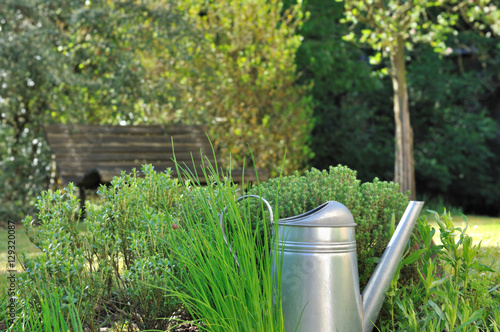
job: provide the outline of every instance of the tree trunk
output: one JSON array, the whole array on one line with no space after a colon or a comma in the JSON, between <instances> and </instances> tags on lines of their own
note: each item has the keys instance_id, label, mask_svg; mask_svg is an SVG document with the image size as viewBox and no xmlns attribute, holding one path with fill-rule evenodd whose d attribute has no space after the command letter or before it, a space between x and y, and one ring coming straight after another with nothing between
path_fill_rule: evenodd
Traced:
<instances>
[{"instance_id":1,"label":"tree trunk","mask_svg":"<svg viewBox=\"0 0 500 332\"><path fill-rule=\"evenodd\" d=\"M415 200L416 193L414 169L413 146L413 133L410 121L410 117L408 101L408 92L406 82L405 51L404 48L405 43L403 37L397 37L397 43L391 51L390 59L391 63L391 76L393 84L394 100L395 136L395 182L399 184L401 192L405 193L410 190L410 199Z\"/></svg>"}]
</instances>

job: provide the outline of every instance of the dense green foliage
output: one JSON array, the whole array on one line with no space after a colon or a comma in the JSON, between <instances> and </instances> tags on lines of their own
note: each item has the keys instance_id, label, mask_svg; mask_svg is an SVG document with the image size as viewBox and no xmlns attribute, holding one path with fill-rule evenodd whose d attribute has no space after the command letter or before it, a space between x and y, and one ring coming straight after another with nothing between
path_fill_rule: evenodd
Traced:
<instances>
[{"instance_id":1,"label":"dense green foliage","mask_svg":"<svg viewBox=\"0 0 500 332\"><path fill-rule=\"evenodd\" d=\"M114 178L109 188L101 186L102 204L88 206L85 223L79 222L79 203L72 185L63 191L43 192L38 203L38 226L33 226L31 216L23 221L30 239L42 252L38 257L22 259L26 272L21 278L19 288L21 304L33 297L33 284L42 280L49 287L58 287L63 294L63 299L73 299L80 318L85 325L96 329L96 316L118 313L141 329L164 328L169 324L168 318L178 309L180 303L173 298L166 298L166 292L158 287L167 285L169 279L162 276L167 272L175 277L179 270L174 260L168 258L162 240L173 230L171 223L167 223L167 213L177 213L173 207L179 196L178 180L170 178L170 173L156 173L151 166L143 166L144 177L139 177L138 172Z\"/></svg>"},{"instance_id":2,"label":"dense green foliage","mask_svg":"<svg viewBox=\"0 0 500 332\"><path fill-rule=\"evenodd\" d=\"M259 168L265 169L276 177L279 165L283 165L286 173L304 168L306 162L311 156L309 145L309 136L312 124L310 98L307 94L307 87L296 85L295 55L302 38L296 33L303 23L304 17L301 6L296 4L283 11L281 0L264 1L228 0L213 2L195 0L186 2L185 9L190 12L194 22L206 37L202 42L187 49L194 58L188 63L190 75L182 74L178 79L187 79L187 85L195 88L184 96L184 118L210 124L212 137L223 159L221 164L230 164L227 156L231 155L233 165L242 167L245 157L248 164L252 159ZM248 149L253 149L253 159Z\"/></svg>"},{"instance_id":3,"label":"dense green foliage","mask_svg":"<svg viewBox=\"0 0 500 332\"><path fill-rule=\"evenodd\" d=\"M443 196L448 204L463 207L467 212L474 211L482 213L498 214L500 211L494 202L500 195L497 184L499 171L498 165L498 156L495 152L498 148L497 134L500 129L491 111L480 103L493 101L492 96L484 98L489 89L498 89L497 79L487 72L498 68L493 62L487 65L488 70L479 75L473 71L460 73L455 69L459 67L452 61L441 58L429 48L422 47L414 52L414 60L409 66L409 81L411 85L410 92L414 97L410 106L419 109L419 114L414 117L415 135L415 165L418 179L417 188L423 193ZM429 75L435 75L434 79L429 81Z\"/></svg>"},{"instance_id":4,"label":"dense green foliage","mask_svg":"<svg viewBox=\"0 0 500 332\"><path fill-rule=\"evenodd\" d=\"M453 48L447 47L447 38L458 35L458 31L472 27L479 32L484 33L486 37L493 35L499 36L500 20L500 11L492 0L444 0L440 1L424 0L410 0L402 3L398 0L393 0L369 2L357 0L338 0L344 2L345 18L340 21L351 23L354 27L360 25L360 31L352 31L343 38L347 40L356 40L360 43L367 45L376 52L370 59L370 63L377 64L384 56L389 59L387 68L381 69L391 77L393 88L393 98L395 130L395 154L394 181L398 183L402 191L410 191L410 199L416 199L416 191L414 149L414 136L411 123L407 77L407 57L408 51L412 51L416 44L430 44L436 52L443 54L453 53Z\"/></svg>"},{"instance_id":5,"label":"dense green foliage","mask_svg":"<svg viewBox=\"0 0 500 332\"><path fill-rule=\"evenodd\" d=\"M79 205L72 186L62 191L44 192L38 201L38 226L28 217L24 222L28 235L41 251L40 255L22 259L25 272L19 274L17 285L17 321L14 331L22 329L21 324L40 326L37 317L43 317L44 328L78 323L77 316L86 330L98 331L101 326L113 323L138 329L167 328L182 307L190 312L201 330L214 331L240 330L253 325L256 331L281 330L283 326L281 312L274 299L278 296L271 277L273 260L267 248L274 248L274 238L267 236L265 227L261 229L250 228L258 210L264 213L264 207L255 200L246 200L237 204L238 187L229 181L202 187L194 180L179 183L170 177L171 173L156 173L151 166L144 166L143 171L116 177L109 188L101 187L102 203L86 205L88 216L84 224L78 220ZM416 272L404 275L399 269L394 279L377 326L383 331L404 331L409 325L417 330L429 331L476 328L486 331L497 331L500 317L498 275L486 273L499 268L482 265L483 253L464 229L455 227L450 216L446 214L437 219L442 246L431 242L435 231L424 218L419 220L414 232L414 246L398 267ZM315 207L328 199L336 199L349 207L358 225L356 233L361 287L372 272L374 257L379 257L408 200L394 184L377 181L361 184L353 170L340 166L323 172L314 169L301 176L291 176L262 183L255 192L270 200L273 208L281 217L295 215ZM224 210L224 223L229 244L224 239L218 220ZM0 300L0 310L4 311L8 301ZM208 178L217 179L221 177L212 170Z\"/></svg>"},{"instance_id":6,"label":"dense green foliage","mask_svg":"<svg viewBox=\"0 0 500 332\"><path fill-rule=\"evenodd\" d=\"M377 176L386 181L393 179L393 128L392 111L390 107L390 88L384 80L380 80L368 63L366 53L357 45L346 42L342 38L348 31L348 27L338 22L343 16L342 3L309 0L306 7L311 15L300 31L305 37L297 54L297 65L300 72L302 82L308 82L312 80L314 84L311 92L313 97L315 122L312 138L312 149L316 155L309 164L319 169L327 169L332 165L342 164L357 170L360 178L364 181L370 181Z\"/></svg>"},{"instance_id":7,"label":"dense green foliage","mask_svg":"<svg viewBox=\"0 0 500 332\"><path fill-rule=\"evenodd\" d=\"M231 181L219 182L220 176L214 169L204 171L204 177L211 179L211 183L218 181L217 185L200 186L198 181L192 177L184 185L185 192L179 204L177 213L170 213L167 222L179 228L163 241L171 260L175 259L181 267L181 276L172 276L167 290L183 302L201 331L284 331L284 323L282 311L280 282L281 276L280 254L266 248L277 249L277 223L268 238L264 227L264 236L260 237L260 230L252 228L251 218L254 211L240 208L245 202L239 203L235 202L237 187ZM225 232L221 229L220 220L222 211ZM269 217L264 221L269 224Z\"/></svg>"},{"instance_id":8,"label":"dense green foliage","mask_svg":"<svg viewBox=\"0 0 500 332\"><path fill-rule=\"evenodd\" d=\"M124 123L205 123L210 125L211 137L224 157L232 153L233 166L241 166L251 147L259 167L276 174L286 149L285 169L289 172L302 168L308 159L311 166L322 169L341 163L359 171L360 180L369 181L377 176L384 180L393 180L393 122L390 79L387 75L387 62L371 51L341 38L352 31L361 33L362 25L353 27L339 22L344 16L343 3L312 0L306 3L307 14L291 1L285 1L284 9L278 0L257 6L230 1L207 4L203 1L164 0L147 3L131 1L47 1L7 1L0 9L0 119L0 179L6 189L1 192L0 223L9 218L16 219L33 210L39 192L47 187L54 175L41 125L48 122ZM415 168L418 192L427 198L443 197L448 202L474 212L497 214L500 143L495 135L497 131L500 57L497 38L493 38L496 27L486 14L495 15L496 6L476 13L474 19L486 20L489 26L475 26L484 34L477 33L461 22L456 34L449 35L440 48L444 54L437 55L430 50L438 45L427 46L417 43L407 50L408 86L415 145ZM313 136L308 135L314 122Z\"/></svg>"},{"instance_id":9,"label":"dense green foliage","mask_svg":"<svg viewBox=\"0 0 500 332\"><path fill-rule=\"evenodd\" d=\"M155 7L129 2L110 3L106 1L66 1L48 0L39 2L31 1L8 1L0 7L0 107L1 113L0 178L6 189L0 193L1 201L0 221L4 222L7 218L20 219L24 213L32 211L37 197L42 189L46 189L51 175L49 167L50 156L43 132L43 124L49 122L71 122L112 123L143 121L147 115L142 112L134 114L138 104L162 103L161 96L173 94L167 89L168 84L154 84L137 54L155 41L143 35L148 33L148 25L163 23L165 28L156 32L159 38L175 42L176 38L164 35L171 25L178 24L178 16L167 7L160 11ZM186 27L182 31L190 31Z\"/></svg>"},{"instance_id":10,"label":"dense green foliage","mask_svg":"<svg viewBox=\"0 0 500 332\"><path fill-rule=\"evenodd\" d=\"M38 202L38 226L30 216L23 221L31 241L41 250L41 254L33 258L22 257L24 272L18 280L17 292L18 318L29 314L35 319L44 313L44 300L50 289L58 288L58 298L54 300L65 318L76 313L85 327L93 331L98 330L102 321L118 319L118 323L126 322L139 329L165 329L175 323L171 320L182 304L196 318L214 328L222 324L221 330L239 330L236 326L253 325L257 328L269 327L272 331L282 329L282 316L274 313L275 288L271 288L272 261L268 251L261 251L262 257L254 261L255 246L261 249L269 246L255 243L253 234L242 231L242 225L250 225L248 216L240 215L235 203L238 187L230 182L216 186L204 187L190 180L181 185L171 177L171 172L156 173L151 165L145 165L142 171L115 177L110 187L101 187L102 203L87 205L87 216L84 222L79 221L79 203L73 186L53 192L43 192ZM238 236L230 239L232 249L224 242L218 221L220 213L225 207L230 207L225 216L229 232ZM217 283L207 280L207 271L199 267L212 268L209 274L213 278L218 271ZM204 294L200 297L199 285L207 281ZM241 307L243 297L248 297L247 307ZM42 282L44 291L31 286ZM231 286L221 283L226 275ZM19 320L14 327L20 328L19 324L32 324ZM239 256L240 264L234 260L234 251ZM246 284L240 283L243 275L248 278ZM262 311L260 315L255 315L257 308ZM234 273L227 273L230 265ZM265 290L257 286L261 281ZM227 267L220 271L221 263ZM205 176L216 178L214 174Z\"/></svg>"},{"instance_id":11,"label":"dense green foliage","mask_svg":"<svg viewBox=\"0 0 500 332\"><path fill-rule=\"evenodd\" d=\"M62 36L54 21L57 4L50 6L40 5L39 9L28 5L9 1L0 7L0 133L0 180L4 189L0 194L1 203L0 212L1 218L21 218L26 206L34 207L34 200L47 180L47 169L49 160L40 125L42 116L50 103L55 102L51 94L54 83L60 81L65 76L57 69L66 67L68 61L54 50L54 42Z\"/></svg>"},{"instance_id":12,"label":"dense green foliage","mask_svg":"<svg viewBox=\"0 0 500 332\"><path fill-rule=\"evenodd\" d=\"M311 210L330 200L342 203L350 210L357 225L356 230L357 251L360 270L360 282L362 286L366 284L376 265L374 257L381 257L390 239L391 233L391 227L394 227L394 222L399 220L403 214L408 203L408 197L398 192L398 187L394 183L380 181L376 179L372 182L362 183L356 177L356 172L344 166L336 166L323 171L313 169L305 172L304 176L295 175L272 179L251 189L250 193L259 195L269 201L272 206L276 206L279 218L289 217L301 214Z\"/></svg>"}]
</instances>

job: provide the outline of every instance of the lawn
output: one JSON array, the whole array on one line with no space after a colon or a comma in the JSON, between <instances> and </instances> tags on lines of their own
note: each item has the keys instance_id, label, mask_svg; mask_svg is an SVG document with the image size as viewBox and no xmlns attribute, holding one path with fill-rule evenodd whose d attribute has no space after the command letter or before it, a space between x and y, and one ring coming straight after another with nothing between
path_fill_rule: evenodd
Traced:
<instances>
[{"instance_id":1,"label":"lawn","mask_svg":"<svg viewBox=\"0 0 500 332\"><path fill-rule=\"evenodd\" d=\"M40 252L30 241L28 237L25 233L23 225L17 225L15 232L15 238L16 260L16 268L17 272L21 272L22 268L18 257L21 252L26 252L28 257L36 255ZM8 237L9 233L7 228L0 228L0 297L3 297L7 283L7 270L8 254L7 256L9 242Z\"/></svg>"}]
</instances>

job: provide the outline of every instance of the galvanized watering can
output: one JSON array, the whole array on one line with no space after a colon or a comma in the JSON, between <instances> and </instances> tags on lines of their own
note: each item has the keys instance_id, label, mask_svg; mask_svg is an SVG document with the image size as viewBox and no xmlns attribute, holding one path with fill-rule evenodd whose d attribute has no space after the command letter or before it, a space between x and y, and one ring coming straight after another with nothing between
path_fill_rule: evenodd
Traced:
<instances>
[{"instance_id":1,"label":"galvanized watering can","mask_svg":"<svg viewBox=\"0 0 500 332\"><path fill-rule=\"evenodd\" d=\"M421 209L424 203L414 201L410 202L368 284L361 295L359 288L359 282L355 235L355 224L351 213L343 204L333 201L329 201L310 211L300 215L279 220L278 250L282 252L282 304L286 331L313 332L371 332L380 311L386 293L390 285ZM270 212L271 221L273 220L271 207L265 199L255 195L248 195L237 198L239 200L249 197L259 198L263 200ZM223 222L221 214L221 228Z\"/></svg>"}]
</instances>

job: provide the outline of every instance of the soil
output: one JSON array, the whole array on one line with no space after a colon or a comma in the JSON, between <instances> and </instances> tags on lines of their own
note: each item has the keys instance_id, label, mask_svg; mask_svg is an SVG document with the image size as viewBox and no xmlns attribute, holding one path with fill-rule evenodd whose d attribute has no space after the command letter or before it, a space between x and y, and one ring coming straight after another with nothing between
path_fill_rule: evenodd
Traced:
<instances>
[{"instance_id":1,"label":"soil","mask_svg":"<svg viewBox=\"0 0 500 332\"><path fill-rule=\"evenodd\" d=\"M191 332L195 331L198 332L199 330L196 326L188 323L184 324L183 324L174 329L173 331L180 332ZM182 321L188 321L192 319L187 313L183 312L176 317L176 318Z\"/></svg>"}]
</instances>

